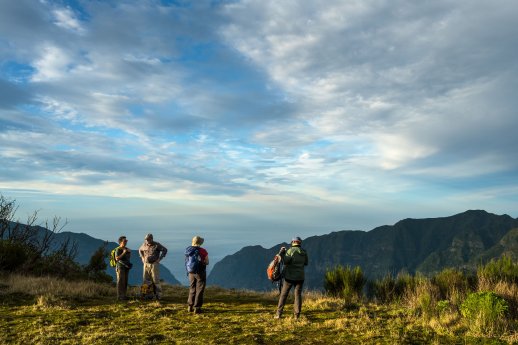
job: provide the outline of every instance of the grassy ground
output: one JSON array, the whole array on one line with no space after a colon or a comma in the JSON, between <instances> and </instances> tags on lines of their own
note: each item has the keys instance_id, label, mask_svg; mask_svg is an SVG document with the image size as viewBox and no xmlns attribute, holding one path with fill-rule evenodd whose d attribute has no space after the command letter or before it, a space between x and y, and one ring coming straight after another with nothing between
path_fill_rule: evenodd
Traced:
<instances>
[{"instance_id":1,"label":"grassy ground","mask_svg":"<svg viewBox=\"0 0 518 345\"><path fill-rule=\"evenodd\" d=\"M287 305L285 316L282 320L273 320L277 299L276 293L261 293L227 290L210 286L206 291L203 314L197 315L186 312L187 289L183 287L164 286L164 297L160 302L131 299L126 303L115 302L115 287L90 283L68 283L48 278L15 277L2 277L0 285L0 344L241 344L499 344L518 343L516 334L509 333L499 338L491 338L470 336L465 326L454 316L445 315L436 319L423 319L407 308L366 303L355 307L345 308L340 300L326 297L318 293L306 292L304 296L303 314L298 321L291 317L291 304ZM136 288L130 288L130 295L136 295Z\"/></svg>"}]
</instances>

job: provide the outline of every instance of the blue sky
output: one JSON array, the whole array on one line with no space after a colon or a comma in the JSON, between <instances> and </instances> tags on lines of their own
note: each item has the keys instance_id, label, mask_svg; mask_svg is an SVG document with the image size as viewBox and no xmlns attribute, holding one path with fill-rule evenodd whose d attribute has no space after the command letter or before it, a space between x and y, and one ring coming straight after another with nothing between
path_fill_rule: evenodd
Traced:
<instances>
[{"instance_id":1,"label":"blue sky","mask_svg":"<svg viewBox=\"0 0 518 345\"><path fill-rule=\"evenodd\" d=\"M444 217L471 209L484 209L492 213L518 216L518 135L518 47L518 4L514 1L342 1L79 1L20 0L0 2L0 193L17 201L20 220L36 209L42 218L57 215L70 221L65 230L86 233L99 238L113 240L124 232L136 248L148 231L173 251L166 263L178 277L181 272L181 252L195 233L204 237L214 262L248 244L268 247L296 236L306 237L338 230L370 229L406 218Z\"/></svg>"}]
</instances>

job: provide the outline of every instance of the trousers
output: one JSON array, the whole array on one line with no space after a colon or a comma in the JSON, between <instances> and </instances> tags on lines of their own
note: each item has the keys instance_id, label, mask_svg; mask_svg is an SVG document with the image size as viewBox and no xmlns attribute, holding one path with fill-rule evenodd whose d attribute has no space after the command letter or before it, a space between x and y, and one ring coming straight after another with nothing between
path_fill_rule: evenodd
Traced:
<instances>
[{"instance_id":1,"label":"trousers","mask_svg":"<svg viewBox=\"0 0 518 345\"><path fill-rule=\"evenodd\" d=\"M295 316L299 316L301 311L302 303L302 289L304 280L294 281L285 279L280 295L278 304L277 313L279 315L281 315L283 311L288 295L292 287L294 287L294 302L293 311Z\"/></svg>"}]
</instances>

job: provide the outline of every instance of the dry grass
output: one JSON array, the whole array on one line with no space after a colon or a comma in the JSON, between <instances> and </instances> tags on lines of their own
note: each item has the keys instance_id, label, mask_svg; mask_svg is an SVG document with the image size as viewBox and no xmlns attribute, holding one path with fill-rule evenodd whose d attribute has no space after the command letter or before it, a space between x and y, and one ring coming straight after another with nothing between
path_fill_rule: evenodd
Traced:
<instances>
[{"instance_id":1,"label":"dry grass","mask_svg":"<svg viewBox=\"0 0 518 345\"><path fill-rule=\"evenodd\" d=\"M47 300L51 296L57 296L67 298L95 298L101 296L109 296L115 294L115 287L109 285L96 283L88 281L68 281L51 277L36 277L13 274L6 277L5 282L8 288L0 290L0 294L23 294L33 296L46 296Z\"/></svg>"},{"instance_id":2,"label":"dry grass","mask_svg":"<svg viewBox=\"0 0 518 345\"><path fill-rule=\"evenodd\" d=\"M344 301L316 291L304 291L302 315L297 321L288 312L282 320L273 320L278 298L278 291L262 293L244 290L230 290L212 286L207 288L204 308L206 314L194 315L187 313L186 304L188 291L186 287L163 285L163 298L161 302L132 299L127 303L119 303L115 301L116 292L114 286L83 282L70 282L47 277L36 278L17 275L3 277L0 286L0 343L24 344L28 343L55 344L99 343L144 344L160 343L169 344L280 344L467 344L475 342L479 344L507 344L517 340L516 333L509 332L498 338L473 337L469 335L457 310L446 308L426 319L414 312L413 307L422 308L424 303L419 295L433 295L434 291L428 284L419 285L408 298L406 306L398 304L386 305L362 302L354 308L346 307ZM136 287L130 287L129 296L135 296L138 291ZM502 291L515 292L512 287L501 287ZM291 308L293 297L289 297L286 308Z\"/></svg>"}]
</instances>

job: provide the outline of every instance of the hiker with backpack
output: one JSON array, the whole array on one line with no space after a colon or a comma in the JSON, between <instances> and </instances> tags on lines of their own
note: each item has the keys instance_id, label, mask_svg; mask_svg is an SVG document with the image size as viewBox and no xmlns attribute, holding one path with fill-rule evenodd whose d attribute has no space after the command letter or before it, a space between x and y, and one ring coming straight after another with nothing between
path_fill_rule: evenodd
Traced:
<instances>
[{"instance_id":1,"label":"hiker with backpack","mask_svg":"<svg viewBox=\"0 0 518 345\"><path fill-rule=\"evenodd\" d=\"M166 256L167 252L167 248L157 242L153 240L153 235L150 233L145 236L145 242L140 246L139 251L139 255L141 259L144 266L143 269L143 282L151 281L154 287L155 291L155 296L157 300L160 300L162 295L162 290L160 285L159 266L161 260Z\"/></svg>"},{"instance_id":2,"label":"hiker with backpack","mask_svg":"<svg viewBox=\"0 0 518 345\"><path fill-rule=\"evenodd\" d=\"M301 246L302 241L300 237L294 237L291 242L291 248L287 251L285 247L282 247L279 253L283 260L284 265L284 270L283 274L284 278L284 282L282 288L279 299L277 311L275 317L277 319L281 318L288 294L293 286L294 288L294 318L298 319L300 315L302 304L302 289L305 277L304 269L308 264L308 256L306 251Z\"/></svg>"},{"instance_id":3,"label":"hiker with backpack","mask_svg":"<svg viewBox=\"0 0 518 345\"><path fill-rule=\"evenodd\" d=\"M119 247L115 248L112 252L112 258L115 262L116 273L117 281L117 296L118 300L127 300L127 291L129 271L132 267L130 260L131 254L131 250L127 246L128 241L125 236L120 236L118 241ZM112 261L110 265L113 265Z\"/></svg>"},{"instance_id":4,"label":"hiker with backpack","mask_svg":"<svg viewBox=\"0 0 518 345\"><path fill-rule=\"evenodd\" d=\"M195 236L192 240L192 245L187 247L185 253L185 264L187 273L189 280L188 311L197 314L201 313L202 311L203 300L206 283L206 268L209 263L208 252L200 246L205 242L203 238L199 236Z\"/></svg>"}]
</instances>

